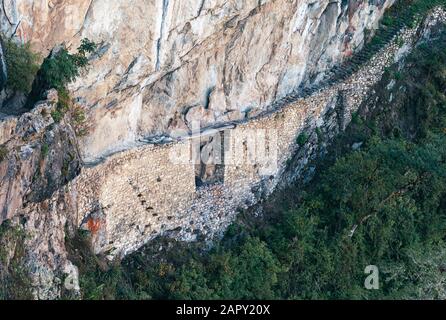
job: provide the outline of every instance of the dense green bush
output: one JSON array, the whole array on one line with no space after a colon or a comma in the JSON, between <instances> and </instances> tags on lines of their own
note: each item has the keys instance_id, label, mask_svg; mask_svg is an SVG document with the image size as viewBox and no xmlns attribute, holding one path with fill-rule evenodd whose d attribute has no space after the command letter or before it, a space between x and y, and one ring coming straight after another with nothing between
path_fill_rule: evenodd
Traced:
<instances>
[{"instance_id":1,"label":"dense green bush","mask_svg":"<svg viewBox=\"0 0 446 320\"><path fill-rule=\"evenodd\" d=\"M309 137L307 133L301 133L296 139L296 143L301 147L305 145L308 141L310 137Z\"/></svg>"},{"instance_id":2,"label":"dense green bush","mask_svg":"<svg viewBox=\"0 0 446 320\"><path fill-rule=\"evenodd\" d=\"M18 44L9 38L4 41L5 49L5 57L8 75L6 86L12 90L21 92L28 94L31 90L33 81L37 72L39 69L39 56L31 50L30 44Z\"/></svg>"},{"instance_id":3,"label":"dense green bush","mask_svg":"<svg viewBox=\"0 0 446 320\"><path fill-rule=\"evenodd\" d=\"M5 145L0 145L0 162L4 160L7 156L8 155L8 151Z\"/></svg>"},{"instance_id":4,"label":"dense green bush","mask_svg":"<svg viewBox=\"0 0 446 320\"><path fill-rule=\"evenodd\" d=\"M51 114L56 122L61 120L67 111L71 110L72 106L72 100L67 89L67 85L75 80L79 76L81 71L87 67L89 63L88 55L92 53L96 50L96 44L88 39L83 39L76 53L72 54L64 47L61 47L52 52L50 56L44 60L34 82L32 91L27 102L28 107L32 107L36 101L42 99L45 92L50 89L57 89L59 96L59 101L57 109Z\"/></svg>"},{"instance_id":5,"label":"dense green bush","mask_svg":"<svg viewBox=\"0 0 446 320\"><path fill-rule=\"evenodd\" d=\"M88 65L88 60L87 55L93 52L96 48L96 44L87 39L83 39L77 53L73 54L69 53L66 48L62 47L51 56L43 61L39 75L44 91L53 88L59 90L66 90L66 85L75 80L79 75L81 70Z\"/></svg>"}]
</instances>

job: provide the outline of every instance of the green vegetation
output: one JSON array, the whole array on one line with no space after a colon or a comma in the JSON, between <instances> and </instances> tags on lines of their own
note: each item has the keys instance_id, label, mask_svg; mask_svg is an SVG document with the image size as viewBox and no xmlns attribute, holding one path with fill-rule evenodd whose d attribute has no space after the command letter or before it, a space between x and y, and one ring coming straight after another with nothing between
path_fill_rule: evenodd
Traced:
<instances>
[{"instance_id":1,"label":"green vegetation","mask_svg":"<svg viewBox=\"0 0 446 320\"><path fill-rule=\"evenodd\" d=\"M296 142L301 148L303 146L308 142L309 138L308 133L307 135L304 131L304 133L302 133L297 137Z\"/></svg>"},{"instance_id":2,"label":"green vegetation","mask_svg":"<svg viewBox=\"0 0 446 320\"><path fill-rule=\"evenodd\" d=\"M49 152L49 148L48 144L44 143L41 148L41 153L44 159L48 154Z\"/></svg>"},{"instance_id":3,"label":"green vegetation","mask_svg":"<svg viewBox=\"0 0 446 320\"><path fill-rule=\"evenodd\" d=\"M45 59L37 75L36 81L34 82L33 91L27 105L32 105L38 100L42 99L44 93L48 90L53 88L57 90L59 95L59 101L57 109L52 114L53 119L58 122L62 119L66 112L70 111L73 106L72 100L67 89L67 85L75 80L79 76L81 71L87 67L89 62L88 55L92 53L96 50L96 44L87 39L83 39L80 46L75 54L70 54L66 48L62 47L57 51L53 52L51 56Z\"/></svg>"},{"instance_id":4,"label":"green vegetation","mask_svg":"<svg viewBox=\"0 0 446 320\"><path fill-rule=\"evenodd\" d=\"M398 37L396 40L396 43L399 48L402 48L403 47L405 43L403 38L402 37Z\"/></svg>"},{"instance_id":5,"label":"green vegetation","mask_svg":"<svg viewBox=\"0 0 446 320\"><path fill-rule=\"evenodd\" d=\"M7 82L6 84L9 89L27 94L31 91L33 81L37 72L39 69L39 63L38 65L39 56L31 50L30 44L17 44L13 41L4 37L1 38L8 39L4 42L5 48L5 57L8 74Z\"/></svg>"},{"instance_id":6,"label":"green vegetation","mask_svg":"<svg viewBox=\"0 0 446 320\"><path fill-rule=\"evenodd\" d=\"M352 114L352 118L351 122L356 125L360 125L362 124L362 120L358 112L356 112Z\"/></svg>"},{"instance_id":7,"label":"green vegetation","mask_svg":"<svg viewBox=\"0 0 446 320\"><path fill-rule=\"evenodd\" d=\"M398 0L386 12L381 21L381 27L373 33L372 30L367 30L365 34L366 43L361 53L352 57L347 63L354 66L360 65L365 61L372 57L375 53L393 40L398 31L405 27L413 28L419 24L420 20L424 18L429 11L436 7L441 5L446 7L446 0ZM396 44L401 47L404 44L403 39L397 37Z\"/></svg>"},{"instance_id":8,"label":"green vegetation","mask_svg":"<svg viewBox=\"0 0 446 320\"><path fill-rule=\"evenodd\" d=\"M33 53L29 44L21 45L17 44L11 39L5 40L5 53L8 75L7 82L7 86L10 90L21 92L27 95L27 99L26 108L32 108L37 101L45 98L44 93L48 90L53 88L57 90L59 95L59 101L57 109L51 113L53 118L56 122L60 122L66 113L73 110L74 119L76 127L81 127L85 120L85 116L80 108L75 108L66 85L75 80L80 74L80 72L88 66L89 62L88 56L96 50L97 46L95 43L87 39L83 39L76 53L72 54L64 47L60 47L44 60L41 66L38 65L39 57L37 54ZM81 133L86 130L81 128L77 130Z\"/></svg>"},{"instance_id":9,"label":"green vegetation","mask_svg":"<svg viewBox=\"0 0 446 320\"><path fill-rule=\"evenodd\" d=\"M30 290L30 281L25 268L23 265L24 249L24 242L25 236L23 231L18 227L11 225L9 221L4 221L0 226L0 300L23 299L33 299Z\"/></svg>"},{"instance_id":10,"label":"green vegetation","mask_svg":"<svg viewBox=\"0 0 446 320\"><path fill-rule=\"evenodd\" d=\"M395 23L395 17L390 15L385 15L382 20L381 23L383 25L388 27L394 25Z\"/></svg>"},{"instance_id":11,"label":"green vegetation","mask_svg":"<svg viewBox=\"0 0 446 320\"><path fill-rule=\"evenodd\" d=\"M316 135L318 139L318 141L322 141L324 138L324 134L321 129L322 128L317 127L315 130Z\"/></svg>"},{"instance_id":12,"label":"green vegetation","mask_svg":"<svg viewBox=\"0 0 446 320\"><path fill-rule=\"evenodd\" d=\"M83 39L80 46L75 54L70 54L65 48L61 48L50 57L45 59L39 71L37 79L34 85L33 92L34 100L40 99L45 91L53 88L57 90L59 97L57 108L51 115L56 122L60 121L68 111L74 109L72 100L66 85L75 80L80 74L81 70L88 66L88 55L92 53L96 50L96 44L87 39ZM79 119L79 110L76 108L76 119Z\"/></svg>"},{"instance_id":13,"label":"green vegetation","mask_svg":"<svg viewBox=\"0 0 446 320\"><path fill-rule=\"evenodd\" d=\"M343 299L446 298L444 263L446 254L446 34L443 30L443 34L432 43L419 47L407 61L408 66L396 80L399 93L392 105L386 106L385 88L389 80L394 76L396 67L389 69L381 86L383 100L377 102L375 111L366 117L356 112L353 122L346 133L336 140L329 154L333 156L321 162L319 172L311 183L303 188L297 185L277 193L263 205L264 217L260 219L247 212L240 214L238 221L229 228L224 239L208 251L198 249L199 244L182 244L163 239L126 258L122 263L107 267L100 259L93 256L85 246L77 244L82 237L72 240L73 260L80 268L84 299L167 299ZM364 286L364 268L369 265L378 265L380 272L380 290L366 290ZM360 151L351 151L351 143L359 141L364 143ZM167 249L162 254L157 250L160 244Z\"/></svg>"},{"instance_id":14,"label":"green vegetation","mask_svg":"<svg viewBox=\"0 0 446 320\"><path fill-rule=\"evenodd\" d=\"M0 145L0 162L4 160L7 156L8 155L8 151L5 145Z\"/></svg>"},{"instance_id":15,"label":"green vegetation","mask_svg":"<svg viewBox=\"0 0 446 320\"><path fill-rule=\"evenodd\" d=\"M58 90L66 90L67 84L75 80L79 75L81 70L89 65L87 55L93 53L96 49L96 44L87 39L83 39L77 53L71 55L65 48L61 48L50 57L44 60L39 73L41 85L43 90L54 88Z\"/></svg>"},{"instance_id":16,"label":"green vegetation","mask_svg":"<svg viewBox=\"0 0 446 320\"><path fill-rule=\"evenodd\" d=\"M61 87L63 88L58 89L58 103L57 107L51 114L55 122L60 122L64 116L66 112L67 112L71 109L72 105L72 100L67 89L65 87Z\"/></svg>"}]
</instances>

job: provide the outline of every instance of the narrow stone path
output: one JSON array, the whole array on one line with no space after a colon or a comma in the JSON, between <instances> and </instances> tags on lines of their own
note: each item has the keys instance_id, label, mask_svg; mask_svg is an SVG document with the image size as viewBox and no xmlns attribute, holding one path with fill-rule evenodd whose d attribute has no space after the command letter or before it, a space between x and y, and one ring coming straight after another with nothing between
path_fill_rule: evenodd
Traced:
<instances>
[{"instance_id":1,"label":"narrow stone path","mask_svg":"<svg viewBox=\"0 0 446 320\"><path fill-rule=\"evenodd\" d=\"M198 134L205 135L228 129L245 123L269 116L286 107L300 100L305 99L323 91L339 85L356 73L384 48L390 44L397 41L400 33L406 28L413 27L431 11L439 6L446 7L446 0L420 0L417 5L413 5L404 7L404 1L399 0L386 14L385 19L388 23L382 23L381 28L377 30L371 41L364 46L361 50L353 54L351 58L345 60L342 64L335 66L328 72L326 78L317 83L304 88L300 86L282 98L277 100L267 107L265 111L261 112L255 116L233 121L216 123L210 126L201 128L199 133L197 132L190 135L174 138L167 135L166 134L142 138L129 148L145 145L162 145L195 138ZM95 160L86 163L86 167L93 167L101 163L111 156L122 151L129 150L127 149L103 156Z\"/></svg>"}]
</instances>

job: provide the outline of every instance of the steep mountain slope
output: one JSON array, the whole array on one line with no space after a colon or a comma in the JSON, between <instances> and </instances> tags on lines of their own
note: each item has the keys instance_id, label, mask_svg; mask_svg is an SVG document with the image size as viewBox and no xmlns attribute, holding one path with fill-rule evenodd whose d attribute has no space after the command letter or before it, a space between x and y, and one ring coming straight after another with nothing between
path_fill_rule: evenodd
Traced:
<instances>
[{"instance_id":1,"label":"steep mountain slope","mask_svg":"<svg viewBox=\"0 0 446 320\"><path fill-rule=\"evenodd\" d=\"M124 259L123 263L105 270L89 257L88 250L73 255L81 269L81 280L84 297L90 299L110 298L201 299L442 299L446 297L444 260L446 255L446 179L446 28L444 24L436 24L408 57L390 68L361 107L352 123L327 151L321 143L319 150L319 157L306 166L307 172L317 172L310 183L301 180L279 191L259 205L244 212L230 228L225 237L210 250L201 244L185 244L161 238ZM379 269L378 290L368 290L364 287L365 269L372 264ZM302 170L290 162L289 171ZM327 137L321 131L317 138L324 141ZM78 248L83 238L76 238ZM102 290L95 290L102 283Z\"/></svg>"},{"instance_id":2,"label":"steep mountain slope","mask_svg":"<svg viewBox=\"0 0 446 320\"><path fill-rule=\"evenodd\" d=\"M1 40L28 41L46 58L43 66L49 68L62 51L62 67L57 71L70 71L69 81L78 75L71 62L87 66L73 83L39 91L36 97L7 88L0 93L0 243L0 276L5 279L0 295L9 298L21 297L20 292L41 299L56 299L67 293L71 297L79 297L78 266L84 267L85 260L98 262L102 270L161 234L184 240L210 240L220 235L241 210L261 201L280 184L285 185L312 172L314 168L306 165L321 153L325 153L332 140L355 116L357 108L377 97L372 90L388 66L404 59L415 46L435 36L446 15L444 10L428 11L442 1L414 1L426 5L414 21L392 21L397 15L388 15L383 21L386 39L375 39L367 50L348 60L364 44L364 40L393 1L171 1L136 0L131 3L106 1L2 1L0 8ZM213 145L216 136L237 139L254 130L277 132L269 141L278 143L273 171L262 172L266 164L224 162L218 165L191 162L177 163L170 157L174 151L189 155L188 139L175 139L188 133L195 120L209 127L197 150L208 152L218 149L229 155L228 149ZM87 56L73 53L86 37L96 42L86 44L95 52ZM35 58L26 46L18 46L27 61ZM37 87L46 69L42 66L32 87ZM1 80L9 77L2 58ZM304 89L320 83L325 85L320 91ZM71 56L60 45L62 41L73 52ZM86 255L82 249L92 250L98 256ZM260 254L269 253L250 242ZM248 154L245 140L241 152ZM342 60L351 62L340 67Z\"/></svg>"}]
</instances>

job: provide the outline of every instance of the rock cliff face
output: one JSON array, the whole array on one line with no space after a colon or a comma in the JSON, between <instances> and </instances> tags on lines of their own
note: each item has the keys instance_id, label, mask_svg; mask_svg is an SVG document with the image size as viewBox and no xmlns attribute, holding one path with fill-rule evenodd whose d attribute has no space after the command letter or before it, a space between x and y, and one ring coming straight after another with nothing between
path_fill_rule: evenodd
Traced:
<instances>
[{"instance_id":1,"label":"rock cliff face","mask_svg":"<svg viewBox=\"0 0 446 320\"><path fill-rule=\"evenodd\" d=\"M242 0L134 0L130 1L90 0L27 1L23 0L0 0L0 27L5 34L31 43L44 55L57 44L64 42L74 51L84 36L100 44L92 58L90 68L70 87L78 105L83 105L88 117L89 133L77 138L68 115L56 124L51 116L57 103L57 94L52 91L28 113L3 118L0 122L0 223L7 219L22 227L27 235L25 257L35 298L49 299L60 297L65 277L71 278L75 290L77 286L77 271L70 261L65 246L66 233L80 227L91 232L94 251L110 258L127 254L158 235L169 235L182 240L210 239L226 228L240 209L248 207L260 200L277 186L295 180L318 151L318 145L325 144L351 120L351 116L370 94L386 67L400 60L419 42L429 35L430 25L424 24L402 30L395 39L349 76L310 96L292 101L285 107L262 117L212 130L204 144L219 136L226 145L242 137L244 147L249 133L257 130L274 133L268 138L278 143L277 168L264 175L257 164L230 162L230 149L224 149L224 163L217 168L189 162L173 166L169 157L173 148L190 155L188 141L158 145L138 143L140 139L163 134L177 135L188 131L195 120L205 126L253 117L270 108L272 102L298 88L303 88L323 80L331 67L348 57L363 44L366 29L372 29L392 0L337 1L285 0L258 1ZM438 23L446 21L445 11L440 10L427 21ZM304 142L295 141L301 133L307 136ZM328 139L321 142L318 132ZM113 155L109 154L123 149L130 149ZM108 154L107 160L95 161Z\"/></svg>"},{"instance_id":2,"label":"rock cliff face","mask_svg":"<svg viewBox=\"0 0 446 320\"><path fill-rule=\"evenodd\" d=\"M160 134L173 134L190 130L192 121L200 121L202 126L251 116L266 109L271 102L287 94L295 88L319 81L328 69L347 57L363 43L365 30L373 28L385 10L394 0L329 1L299 0L142 0L126 1L74 0L44 1L2 0L0 23L2 32L30 42L43 54L62 41L75 50L81 38L87 37L101 45L94 58L89 72L71 88L88 112L90 131L81 143L82 153L87 162L114 151L127 148L140 138Z\"/></svg>"},{"instance_id":3,"label":"rock cliff face","mask_svg":"<svg viewBox=\"0 0 446 320\"><path fill-rule=\"evenodd\" d=\"M6 63L4 53L2 39L0 35L0 92L1 92L6 84L7 74Z\"/></svg>"},{"instance_id":4,"label":"rock cliff face","mask_svg":"<svg viewBox=\"0 0 446 320\"><path fill-rule=\"evenodd\" d=\"M65 277L76 270L68 260L65 245L66 230L76 228L76 217L71 214L74 212L69 199L65 197L63 186L79 173L82 164L79 154L75 132L69 123L69 118L62 119L59 123L55 123L51 115L55 108L58 100L55 90L48 92L48 99L38 103L32 111L17 118L10 118L0 122L0 126L2 134L0 142L2 150L0 161L0 224L6 220L12 221L14 225L20 226L26 235L24 239L25 250L24 255L24 263L29 274L33 293L36 298L48 299L57 298L60 294L60 285Z\"/></svg>"}]
</instances>

